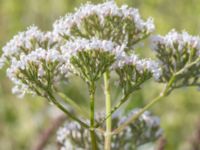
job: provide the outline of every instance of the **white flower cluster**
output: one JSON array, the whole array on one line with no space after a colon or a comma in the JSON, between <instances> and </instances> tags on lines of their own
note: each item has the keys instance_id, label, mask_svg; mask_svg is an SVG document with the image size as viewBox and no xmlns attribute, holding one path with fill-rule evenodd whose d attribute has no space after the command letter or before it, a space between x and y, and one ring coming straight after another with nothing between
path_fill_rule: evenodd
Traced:
<instances>
[{"instance_id":1,"label":"white flower cluster","mask_svg":"<svg viewBox=\"0 0 200 150\"><path fill-rule=\"evenodd\" d=\"M32 49L33 44L30 42L35 42L33 41L37 39L40 40L42 39L42 33L36 26L32 26L27 29L27 31L23 32L18 33L20 34L15 35L11 41L6 44L7 45L3 47L3 52L4 56L9 57L11 57L17 55L17 56L22 53L23 53L23 50L25 54L27 52L25 51Z\"/></svg>"},{"instance_id":2,"label":"white flower cluster","mask_svg":"<svg viewBox=\"0 0 200 150\"><path fill-rule=\"evenodd\" d=\"M81 127L80 124L79 124L75 122L71 122L68 124L66 124L64 128L59 128L59 130L57 132L57 141L61 143L65 140L67 140L65 139L70 137L68 136L71 136L76 139L77 138L81 138L81 134L74 131L77 129L79 129L80 131ZM87 129L86 131L88 132ZM86 134L88 134L87 132Z\"/></svg>"},{"instance_id":3,"label":"white flower cluster","mask_svg":"<svg viewBox=\"0 0 200 150\"><path fill-rule=\"evenodd\" d=\"M130 140L135 139L136 145L140 145L145 143L146 142L151 140L154 141L154 140L159 138L162 135L163 131L160 127L160 121L159 117L155 116L152 115L149 111L145 111L138 119L135 123L127 127L124 131L119 134L119 136L123 137L124 136L126 140ZM118 127L119 126L125 122L133 116L137 114L137 113L141 110L137 108L133 110L132 109L131 113L127 114L129 115L125 117L122 117L118 123ZM137 132L142 133L142 136L138 138ZM138 132L137 130L137 127L140 128ZM127 142L128 145L130 145L130 142ZM133 132L135 128L135 133Z\"/></svg>"},{"instance_id":4,"label":"white flower cluster","mask_svg":"<svg viewBox=\"0 0 200 150\"><path fill-rule=\"evenodd\" d=\"M48 80L46 78L49 70L52 75L50 80L54 81L55 80L59 77L61 71L60 69L63 64L63 62L62 55L57 50L53 49L46 50L41 48L39 48L26 55L21 55L19 60L13 59L10 68L7 69L7 75L15 84L15 85L12 91L16 94L20 94L22 96L26 93L34 93L36 89L30 89L34 87L29 86L35 83L32 83L31 84L31 79L28 78L28 72L30 72L33 82L37 83L38 81L42 84L48 84L44 81Z\"/></svg>"},{"instance_id":5,"label":"white flower cluster","mask_svg":"<svg viewBox=\"0 0 200 150\"><path fill-rule=\"evenodd\" d=\"M89 3L77 9L75 13L67 15L54 23L52 32L43 32L35 26L31 26L25 31L18 34L3 47L3 53L0 59L0 68L4 65L5 61L8 61L11 65L7 71L8 76L16 85L13 89L13 93L24 93L22 90L34 92L33 88L37 89L34 84L38 81L46 85L50 80L54 81L59 77L69 75L69 72L78 76L88 83L96 81L108 70L112 70L112 66L118 66L119 69L122 64L129 64L136 65L137 71L141 73L142 76L143 71L148 71L157 79L160 75L159 69L157 64L150 60L140 60L128 55L128 49L132 50L131 48L139 41L148 35L153 31L154 27L152 19L150 18L146 21L142 20L137 9L131 8L125 5L118 7L114 1L108 1L104 3L95 5ZM67 40L63 40L63 36L71 36ZM77 32L71 33L71 30L75 30L76 27ZM47 74L53 75L50 77Z\"/></svg>"},{"instance_id":6,"label":"white flower cluster","mask_svg":"<svg viewBox=\"0 0 200 150\"><path fill-rule=\"evenodd\" d=\"M174 53L180 52L186 49L189 54L191 51L191 49L196 49L198 50L198 54L200 57L200 37L198 36L192 36L187 33L188 32L183 31L182 33L177 33L173 28L167 35L163 36L159 35L157 36L153 36L152 39L152 49L156 51L160 50L161 48L172 49Z\"/></svg>"},{"instance_id":7,"label":"white flower cluster","mask_svg":"<svg viewBox=\"0 0 200 150\"><path fill-rule=\"evenodd\" d=\"M12 40L11 40L2 48L3 52L3 53L0 59L0 66L1 68L4 64L6 60L12 60L13 58L17 59L21 56L19 55L24 55L29 53L37 48L39 48L41 47L46 49L49 48L53 47L57 41L57 40L50 31L45 33L39 30L38 27L34 26L29 26L26 31L18 33L18 34L14 36Z\"/></svg>"},{"instance_id":8,"label":"white flower cluster","mask_svg":"<svg viewBox=\"0 0 200 150\"><path fill-rule=\"evenodd\" d=\"M160 118L156 116L154 116L148 111L146 111L137 119L142 122L143 121L144 121L146 125L150 128L157 127L155 126L160 126ZM140 110L139 108L135 108L135 109L131 111L128 115L129 116L124 117L123 116L118 124L119 127L121 123L122 124L127 121L131 117L137 114ZM161 131L160 129L155 135L158 137L160 136L162 132ZM150 134L148 133L145 134L149 137L150 137Z\"/></svg>"},{"instance_id":9,"label":"white flower cluster","mask_svg":"<svg viewBox=\"0 0 200 150\"><path fill-rule=\"evenodd\" d=\"M61 47L61 51L66 63L66 64L62 67L67 69L72 72L72 73L82 77L83 78L90 80L95 80L99 79L106 70L110 68L110 67L114 62L116 60L121 58L124 54L124 46L120 46L110 41L95 39L97 38L88 39L90 40L78 38L76 40L72 41L67 41L65 45Z\"/></svg>"},{"instance_id":10,"label":"white flower cluster","mask_svg":"<svg viewBox=\"0 0 200 150\"><path fill-rule=\"evenodd\" d=\"M96 38L88 39L90 40L79 38L78 38L74 41L67 41L65 45L61 47L62 54L66 57L64 58L70 59L71 57L76 56L78 52L87 51L97 51L108 52L116 56L114 57L117 59L118 59L122 57L123 54L124 56L124 47L122 46L120 46L112 42L113 41L100 40Z\"/></svg>"},{"instance_id":11,"label":"white flower cluster","mask_svg":"<svg viewBox=\"0 0 200 150\"><path fill-rule=\"evenodd\" d=\"M158 80L162 74L162 73L159 63L150 59L139 59L139 58L136 54L132 54L129 56L120 57L123 59L118 59L114 65L113 66L114 69L123 69L124 66L135 66L136 70L141 74L145 72L146 71L150 72L153 76L155 80Z\"/></svg>"},{"instance_id":12,"label":"white flower cluster","mask_svg":"<svg viewBox=\"0 0 200 150\"><path fill-rule=\"evenodd\" d=\"M198 36L192 36L190 35L186 32L178 33L174 30L172 30L165 36L157 36L153 37L152 42L152 48L156 53L156 55L160 62L163 74L162 78L160 78L159 82L168 82L171 78L172 76L178 72L183 69L185 69L185 70L181 72L181 76L180 73L178 78L177 76L175 82L174 80L173 88L176 88L186 86L197 86L199 85L199 81L200 69L199 71L200 63L200 37ZM189 68L187 68L189 63L190 64Z\"/></svg>"},{"instance_id":13,"label":"white flower cluster","mask_svg":"<svg viewBox=\"0 0 200 150\"><path fill-rule=\"evenodd\" d=\"M90 149L90 138L89 134L90 134L88 130L83 128L76 122L72 122L65 124L64 127L60 128L59 129L57 132L57 140L62 146L60 150L72 150L76 149L77 150L81 150ZM74 143L75 142L77 143ZM75 144L72 144L73 143Z\"/></svg>"},{"instance_id":14,"label":"white flower cluster","mask_svg":"<svg viewBox=\"0 0 200 150\"><path fill-rule=\"evenodd\" d=\"M136 67L140 73L140 70L142 73L142 70L146 70L152 73L153 76L155 80L158 80L162 74L162 73L159 63L150 59L143 59L139 61L136 63Z\"/></svg>"},{"instance_id":15,"label":"white flower cluster","mask_svg":"<svg viewBox=\"0 0 200 150\"><path fill-rule=\"evenodd\" d=\"M54 28L54 32L57 36L62 35L66 35L70 36L71 34L71 28L75 25L79 27L84 19L90 16L97 15L100 20L101 25L104 25L105 23L105 19L107 16L112 17L119 17L123 20L124 19L129 18L135 23L135 27L140 31L146 30L147 33L151 33L154 29L155 28L154 26L153 19L151 18L149 18L146 22L142 20L138 11L138 9L130 8L126 5L121 6L121 8L118 7L114 1L108 1L106 2L101 4L95 5L91 4L87 4L83 6L76 10L77 11L73 14L69 14L62 18L61 18L55 22L53 26Z\"/></svg>"}]
</instances>

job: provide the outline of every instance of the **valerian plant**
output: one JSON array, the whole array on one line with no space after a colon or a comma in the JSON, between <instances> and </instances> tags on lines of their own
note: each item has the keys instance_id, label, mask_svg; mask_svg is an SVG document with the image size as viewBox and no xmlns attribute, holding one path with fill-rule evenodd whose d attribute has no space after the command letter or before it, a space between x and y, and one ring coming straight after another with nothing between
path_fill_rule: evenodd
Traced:
<instances>
[{"instance_id":1,"label":"valerian plant","mask_svg":"<svg viewBox=\"0 0 200 150\"><path fill-rule=\"evenodd\" d=\"M30 26L26 31L21 32L3 47L3 53L0 60L0 66L3 67L7 63L7 75L14 85L12 92L22 97L28 93L46 98L49 102L54 104L73 120L58 130L58 142L62 145L61 150L94 150L103 149L107 150L114 149L134 150L146 143L155 141L162 133L158 117L151 115L147 110L162 98L167 96L175 89L183 87L196 86L200 86L200 38L197 36L191 36L187 32L177 33L174 29L165 36L158 35L151 38L151 46L156 55L156 59L142 58L135 53L136 44L149 37L155 28L152 17L145 20L141 19L138 9L130 8L125 5L118 7L113 0L104 3L95 5L89 3L82 6L73 13L67 15L56 21L53 25L53 30L48 32L42 32L35 26ZM166 84L160 94L141 109L134 109L127 117L120 113L115 113L129 98L132 93L141 89L141 85L151 78L156 82ZM73 75L79 77L87 84L90 101L90 115L78 104L60 91L60 83L70 80ZM95 94L100 78L104 78L105 110L101 115L95 117ZM111 78L117 81L117 86L121 88L121 99L114 107L111 103L111 89L110 84ZM81 115L74 115L71 110L77 112Z\"/></svg>"}]
</instances>

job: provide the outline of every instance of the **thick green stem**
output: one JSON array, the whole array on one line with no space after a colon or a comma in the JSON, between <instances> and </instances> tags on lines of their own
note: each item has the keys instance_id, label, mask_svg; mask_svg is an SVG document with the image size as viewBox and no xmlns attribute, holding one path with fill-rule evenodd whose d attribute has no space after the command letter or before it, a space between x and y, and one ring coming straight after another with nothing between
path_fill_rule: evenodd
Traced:
<instances>
[{"instance_id":1,"label":"thick green stem","mask_svg":"<svg viewBox=\"0 0 200 150\"><path fill-rule=\"evenodd\" d=\"M91 129L90 131L90 135L92 146L92 150L98 150L97 144L96 141L96 137L94 129Z\"/></svg>"},{"instance_id":2,"label":"thick green stem","mask_svg":"<svg viewBox=\"0 0 200 150\"><path fill-rule=\"evenodd\" d=\"M95 97L94 99L95 91L95 87L94 83L92 83L90 84L89 85L90 101L90 133L92 146L92 150L96 150L98 149L96 141L96 137L94 129L95 121Z\"/></svg>"},{"instance_id":3,"label":"thick green stem","mask_svg":"<svg viewBox=\"0 0 200 150\"><path fill-rule=\"evenodd\" d=\"M105 72L107 73L104 73L104 83L105 96L106 112L106 125L105 140L105 150L110 150L111 148L111 140L112 136L111 132L112 128L112 123L111 108L111 101L110 90L109 79L110 77L109 72Z\"/></svg>"}]
</instances>

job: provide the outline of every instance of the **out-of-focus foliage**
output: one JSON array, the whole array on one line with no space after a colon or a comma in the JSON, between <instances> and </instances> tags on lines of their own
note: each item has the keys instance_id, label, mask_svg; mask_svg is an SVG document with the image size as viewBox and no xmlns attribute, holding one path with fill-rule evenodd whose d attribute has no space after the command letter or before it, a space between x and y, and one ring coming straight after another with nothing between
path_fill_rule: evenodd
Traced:
<instances>
[{"instance_id":1,"label":"out-of-focus foliage","mask_svg":"<svg viewBox=\"0 0 200 150\"><path fill-rule=\"evenodd\" d=\"M0 149L5 150L14 150L30 149L36 140L40 132L45 129L48 128L50 120L56 116L55 111L56 109L49 105L44 99L33 97L26 97L25 99L21 100L11 94L11 84L5 76L5 70L0 72ZM35 24L44 30L51 29L51 24L58 18L66 13L71 11L75 8L86 2L88 0L6 0L0 0L0 48L19 31L23 30L30 25ZM195 131L197 120L200 119L200 93L194 88L187 89L189 88L175 91L173 93L151 109L155 114L161 116L161 122L167 141L166 150L190 150L190 143L191 133ZM146 18L151 15L155 20L156 28L155 34L166 34L170 29L175 28L179 31L186 29L190 34L200 35L200 0L116 0L118 4L127 4L130 6L139 8L142 15ZM126 105L127 111L136 106L139 107L157 95L162 88L150 82L144 85L142 92L135 93L131 98L128 105ZM85 89L83 83L77 80L76 83L65 88L65 92L75 99L79 100L81 104L85 103L87 96L82 88ZM140 46L138 51L145 55L150 53L150 49ZM117 95L118 91L113 91L113 100ZM102 2L102 0L94 0L93 3ZM97 97L101 94L98 92ZM100 101L100 96L97 101Z\"/></svg>"}]
</instances>

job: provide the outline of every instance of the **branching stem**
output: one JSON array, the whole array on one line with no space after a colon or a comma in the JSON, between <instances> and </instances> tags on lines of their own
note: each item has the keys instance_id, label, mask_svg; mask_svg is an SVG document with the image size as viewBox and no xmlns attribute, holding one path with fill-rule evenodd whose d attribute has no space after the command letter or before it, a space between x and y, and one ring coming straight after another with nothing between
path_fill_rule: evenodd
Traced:
<instances>
[{"instance_id":1,"label":"branching stem","mask_svg":"<svg viewBox=\"0 0 200 150\"><path fill-rule=\"evenodd\" d=\"M127 101L129 96L131 95L129 94L128 94L124 96L123 97L111 110L108 114L106 112L106 117L98 124L97 124L96 128L100 127L110 116L111 118L111 116L117 109L118 111L118 107L119 108Z\"/></svg>"},{"instance_id":2,"label":"branching stem","mask_svg":"<svg viewBox=\"0 0 200 150\"><path fill-rule=\"evenodd\" d=\"M47 92L48 95L51 102L53 103L61 110L72 119L76 121L82 126L86 128L90 128L89 127L86 123L83 122L75 116L70 113L67 109L58 102L51 92Z\"/></svg>"},{"instance_id":3,"label":"branching stem","mask_svg":"<svg viewBox=\"0 0 200 150\"><path fill-rule=\"evenodd\" d=\"M63 93L59 92L58 93L58 94L62 99L76 110L82 115L85 117L89 118L89 114L85 109L80 107L76 102Z\"/></svg>"},{"instance_id":4,"label":"branching stem","mask_svg":"<svg viewBox=\"0 0 200 150\"><path fill-rule=\"evenodd\" d=\"M130 123L134 123L140 116L141 115L152 106L164 97L168 95L168 94L171 90L171 87L174 82L176 78L175 74L174 76L171 77L170 81L166 85L164 89L160 94L159 96L155 98L151 101L136 114L135 114L127 121L122 124L111 133L113 134L117 134L119 133L127 127Z\"/></svg>"}]
</instances>

